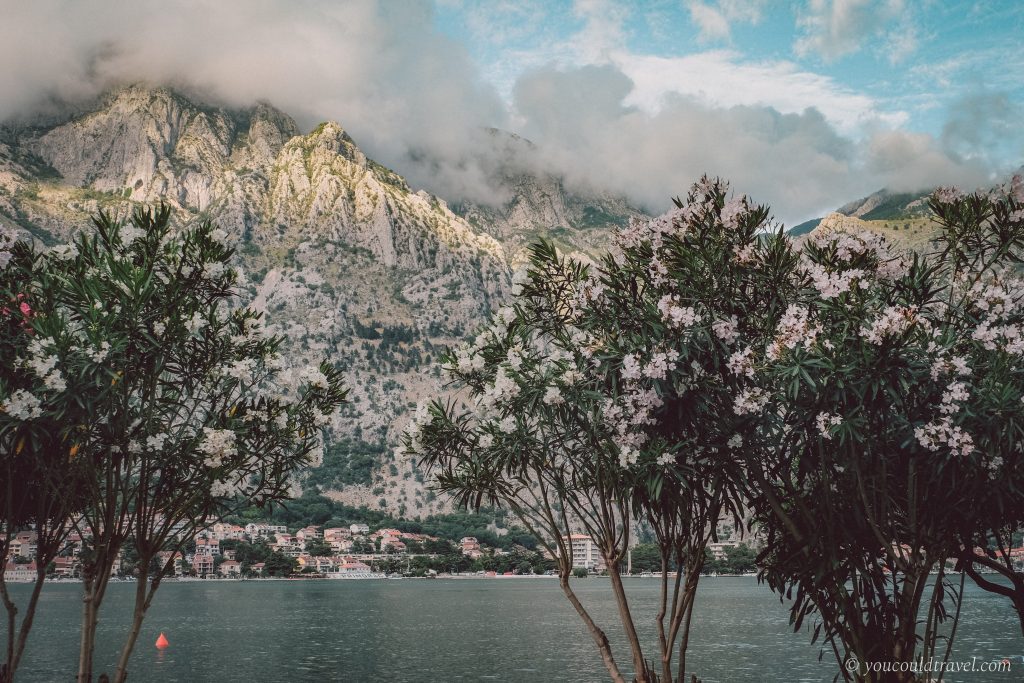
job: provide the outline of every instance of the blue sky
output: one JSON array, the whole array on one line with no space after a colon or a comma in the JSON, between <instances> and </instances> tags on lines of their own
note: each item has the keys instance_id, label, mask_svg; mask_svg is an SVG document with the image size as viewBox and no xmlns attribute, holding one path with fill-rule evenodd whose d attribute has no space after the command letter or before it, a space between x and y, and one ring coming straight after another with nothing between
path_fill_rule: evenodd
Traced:
<instances>
[{"instance_id":1,"label":"blue sky","mask_svg":"<svg viewBox=\"0 0 1024 683\"><path fill-rule=\"evenodd\" d=\"M654 0L646 2L511 0L439 0L435 3L437 28L464 46L482 74L511 105L515 82L525 71L553 64L568 68L591 64L614 64L635 82L629 103L653 112L665 96L679 92L715 106L767 105L787 114L815 106L843 133L858 137L879 124L940 137L962 99L983 96L1005 100L1019 116L1024 98L1024 3L1015 1L971 2L931 2L848 0L799 2ZM1001 164L1020 165L1024 160L1020 134L1006 144L983 144L962 153L990 155Z\"/></svg>"},{"instance_id":2,"label":"blue sky","mask_svg":"<svg viewBox=\"0 0 1024 683\"><path fill-rule=\"evenodd\" d=\"M1024 163L1024 2L938 2L931 0L656 0L645 2L584 0L190 0L181 4L157 0L71 2L67 0L0 0L0 119L30 116L57 100L84 101L128 81L171 85L212 103L244 108L264 99L290 114L307 130L324 120L338 121L369 156L401 172L413 184L447 199L499 204L509 197L500 180L508 169L559 175L570 189L617 193L650 212L662 211L704 173L729 179L736 191L768 204L787 225L814 217L882 188L907 192L942 185L988 187ZM489 126L515 133L535 143L528 151L486 131Z\"/></svg>"}]
</instances>

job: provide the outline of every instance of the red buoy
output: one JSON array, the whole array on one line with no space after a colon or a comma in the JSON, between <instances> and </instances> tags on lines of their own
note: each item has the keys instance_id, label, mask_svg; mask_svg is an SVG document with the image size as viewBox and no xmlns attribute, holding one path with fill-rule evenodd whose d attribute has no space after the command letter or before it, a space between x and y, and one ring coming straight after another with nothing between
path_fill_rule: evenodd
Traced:
<instances>
[{"instance_id":1,"label":"red buoy","mask_svg":"<svg viewBox=\"0 0 1024 683\"><path fill-rule=\"evenodd\" d=\"M169 642L165 635L161 632L156 642L156 647L159 649L165 649L169 646Z\"/></svg>"}]
</instances>

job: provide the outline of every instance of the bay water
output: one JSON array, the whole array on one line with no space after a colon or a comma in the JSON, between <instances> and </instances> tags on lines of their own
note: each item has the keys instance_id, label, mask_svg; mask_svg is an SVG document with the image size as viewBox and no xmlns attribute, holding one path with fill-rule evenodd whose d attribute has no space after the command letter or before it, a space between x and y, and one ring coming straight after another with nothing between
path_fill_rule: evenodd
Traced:
<instances>
[{"instance_id":1,"label":"bay water","mask_svg":"<svg viewBox=\"0 0 1024 683\"><path fill-rule=\"evenodd\" d=\"M224 581L168 582L161 586L147 617L129 669L129 682L340 681L437 682L452 681L542 681L586 683L608 680L590 637L552 578L497 578L491 579ZM801 681L832 681L838 670L832 654L811 643L808 632L793 633L786 605L752 577L709 577L700 582L687 668L709 683ZM1005 599L977 589L968 580L963 612L951 659L988 661L1010 658L1011 672L947 675L947 681L1024 681L1024 644L1015 615ZM44 590L19 682L73 681L76 672L81 604L80 584L49 584ZM135 584L125 582L110 585L99 624L96 673L112 671L130 619ZM616 657L625 672L631 668L607 580L593 578L574 581L582 599L615 644ZM655 579L626 579L629 596L651 658L656 658L654 619L660 583ZM14 598L25 599L31 586L13 584ZM162 631L171 644L163 651L153 645Z\"/></svg>"}]
</instances>

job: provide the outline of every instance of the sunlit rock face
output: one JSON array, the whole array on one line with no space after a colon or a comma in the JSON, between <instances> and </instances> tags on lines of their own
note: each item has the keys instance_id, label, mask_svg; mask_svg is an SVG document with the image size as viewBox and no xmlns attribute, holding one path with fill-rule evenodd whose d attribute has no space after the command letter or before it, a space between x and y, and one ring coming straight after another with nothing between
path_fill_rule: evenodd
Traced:
<instances>
[{"instance_id":1,"label":"sunlit rock face","mask_svg":"<svg viewBox=\"0 0 1024 683\"><path fill-rule=\"evenodd\" d=\"M560 178L528 168L529 142L495 131L490 138L517 151L489 172L502 189L492 205L450 202L411 187L399 174L371 160L337 122L326 122L304 135L289 116L264 103L239 111L201 104L169 89L134 85L108 94L88 111L45 126L0 128L0 220L49 245L68 240L74 231L91 229L90 217L99 209L125 217L135 206L170 203L179 224L210 219L228 232L236 249L241 299L265 313L267 322L285 338L286 354L297 365L326 357L345 369L353 403L332 426L325 465L306 481L346 501L413 515L435 510L442 501L429 501L411 463L393 455L409 411L421 399L441 394L443 379L435 368L440 353L472 333L507 296L512 268L524 258L526 244L540 236L551 238L566 251L600 252L611 230L639 213L621 199L568 188Z\"/></svg>"}]
</instances>

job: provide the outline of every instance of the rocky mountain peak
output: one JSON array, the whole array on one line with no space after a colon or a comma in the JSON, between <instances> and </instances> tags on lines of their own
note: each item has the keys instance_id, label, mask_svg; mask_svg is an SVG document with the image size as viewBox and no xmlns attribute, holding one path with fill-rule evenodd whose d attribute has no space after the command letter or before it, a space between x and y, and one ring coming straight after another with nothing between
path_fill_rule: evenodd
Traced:
<instances>
[{"instance_id":1,"label":"rocky mountain peak","mask_svg":"<svg viewBox=\"0 0 1024 683\"><path fill-rule=\"evenodd\" d=\"M500 172L509 184L508 203L496 209L452 205L426 192L412 189L401 175L372 160L338 122L327 121L303 135L291 118L265 102L240 110L202 104L169 89L135 85L111 93L90 111L32 128L0 128L0 221L20 227L47 245L63 241L76 229L89 229L89 218L98 208L124 215L135 203L169 202L179 223L210 218L229 233L237 246L238 265L245 274L239 288L245 300L266 313L268 323L286 336L288 357L299 363L328 358L344 371L354 399L350 410L333 425L325 466L306 481L351 503L418 512L432 507L410 463L395 460L392 453L409 407L440 390L440 379L430 364L444 347L461 343L504 299L510 279L510 254L538 234L554 238L569 251L579 247L578 234L585 234L585 248L602 249L603 230L620 222L633 210L618 200L589 204L591 198L574 195L559 178L548 174L531 179L528 165L511 163L537 151L527 141L495 132L510 148Z\"/></svg>"}]
</instances>

